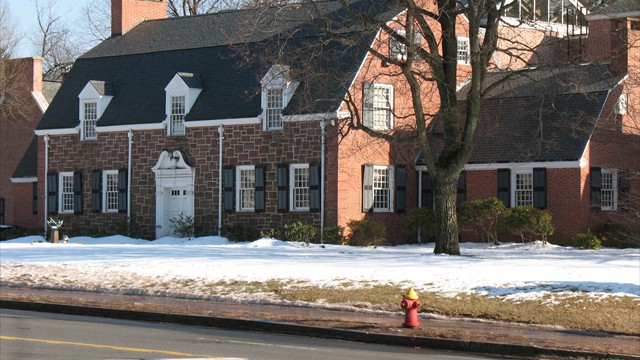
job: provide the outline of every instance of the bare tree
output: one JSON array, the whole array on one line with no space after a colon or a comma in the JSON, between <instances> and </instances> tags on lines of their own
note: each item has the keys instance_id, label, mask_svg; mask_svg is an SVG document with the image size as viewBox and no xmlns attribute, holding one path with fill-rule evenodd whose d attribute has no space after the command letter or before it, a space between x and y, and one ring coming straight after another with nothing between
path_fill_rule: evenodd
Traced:
<instances>
[{"instance_id":1,"label":"bare tree","mask_svg":"<svg viewBox=\"0 0 640 360\"><path fill-rule=\"evenodd\" d=\"M22 111L24 108L23 104L24 100L20 95L22 91L24 81L24 74L18 67L12 66L9 62L13 56L19 40L19 36L15 31L16 25L9 11L8 2L1 2L0 5L0 117L10 119L16 118L19 115L23 115Z\"/></svg>"},{"instance_id":2,"label":"bare tree","mask_svg":"<svg viewBox=\"0 0 640 360\"><path fill-rule=\"evenodd\" d=\"M28 35L32 45L37 52L38 56L44 58L44 71L43 78L46 80L60 80L65 73L69 71L75 59L79 56L81 52L73 38L70 30L63 21L62 16L56 13L56 0L48 1L46 4L39 0L35 0L38 26L38 32Z\"/></svg>"}]
</instances>

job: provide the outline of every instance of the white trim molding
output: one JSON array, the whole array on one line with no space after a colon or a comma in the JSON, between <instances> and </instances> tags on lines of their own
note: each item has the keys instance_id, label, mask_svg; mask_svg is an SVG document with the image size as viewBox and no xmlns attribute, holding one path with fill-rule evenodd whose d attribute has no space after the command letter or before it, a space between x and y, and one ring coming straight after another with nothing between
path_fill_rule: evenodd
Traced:
<instances>
[{"instance_id":1,"label":"white trim molding","mask_svg":"<svg viewBox=\"0 0 640 360\"><path fill-rule=\"evenodd\" d=\"M18 177L20 178L15 177L11 177L10 180L13 183L30 183L37 182L37 177Z\"/></svg>"},{"instance_id":2,"label":"white trim molding","mask_svg":"<svg viewBox=\"0 0 640 360\"><path fill-rule=\"evenodd\" d=\"M79 127L78 127L73 128L54 129L34 130L34 132L37 136L58 135L72 135L77 134L81 131Z\"/></svg>"}]
</instances>

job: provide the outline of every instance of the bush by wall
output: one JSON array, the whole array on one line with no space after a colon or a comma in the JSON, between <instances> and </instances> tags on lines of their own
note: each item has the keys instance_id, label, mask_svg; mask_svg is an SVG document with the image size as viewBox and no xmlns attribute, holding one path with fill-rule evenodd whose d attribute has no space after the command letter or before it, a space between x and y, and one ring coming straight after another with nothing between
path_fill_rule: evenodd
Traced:
<instances>
[{"instance_id":1,"label":"bush by wall","mask_svg":"<svg viewBox=\"0 0 640 360\"><path fill-rule=\"evenodd\" d=\"M497 197L470 200L462 204L458 211L458 219L460 228L472 232L481 237L482 241L496 243L498 242L498 233L499 225L504 215L506 209L502 202Z\"/></svg>"},{"instance_id":2,"label":"bush by wall","mask_svg":"<svg viewBox=\"0 0 640 360\"><path fill-rule=\"evenodd\" d=\"M546 211L538 209L532 206L517 206L507 209L504 213L504 217L500 224L502 229L520 237L522 242L529 241L534 241L538 239L542 240L545 245L548 238L554 231L551 220L551 215Z\"/></svg>"},{"instance_id":3,"label":"bush by wall","mask_svg":"<svg viewBox=\"0 0 640 360\"><path fill-rule=\"evenodd\" d=\"M356 246L376 246L387 240L387 234L386 227L382 223L370 220L351 220L347 224L351 232L348 238L348 244Z\"/></svg>"},{"instance_id":4,"label":"bush by wall","mask_svg":"<svg viewBox=\"0 0 640 360\"><path fill-rule=\"evenodd\" d=\"M417 238L420 234L420 242L426 242L431 237L435 236L435 223L434 212L432 209L424 208L413 208L408 211L404 221L404 227L403 229L405 233L413 238Z\"/></svg>"},{"instance_id":5,"label":"bush by wall","mask_svg":"<svg viewBox=\"0 0 640 360\"><path fill-rule=\"evenodd\" d=\"M601 242L595 234L590 232L586 233L577 234L573 239L577 248L582 249L599 249L601 246Z\"/></svg>"}]
</instances>

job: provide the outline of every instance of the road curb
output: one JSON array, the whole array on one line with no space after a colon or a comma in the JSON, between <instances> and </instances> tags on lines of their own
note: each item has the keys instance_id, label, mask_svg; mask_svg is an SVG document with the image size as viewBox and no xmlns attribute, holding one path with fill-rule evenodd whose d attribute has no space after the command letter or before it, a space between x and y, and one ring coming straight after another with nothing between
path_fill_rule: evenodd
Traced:
<instances>
[{"instance_id":1,"label":"road curb","mask_svg":"<svg viewBox=\"0 0 640 360\"><path fill-rule=\"evenodd\" d=\"M144 321L240 330L245 330L344 340L357 342L409 347L415 347L485 354L514 356L534 358L544 357L559 358L604 359L629 360L640 360L640 356L605 353L600 353L525 345L438 338L412 336L313 326L309 326L290 323L262 320L251 320L222 317L195 315L157 313L133 310L116 309L62 304L11 300L0 300L0 308L9 309L110 318L115 319Z\"/></svg>"}]
</instances>

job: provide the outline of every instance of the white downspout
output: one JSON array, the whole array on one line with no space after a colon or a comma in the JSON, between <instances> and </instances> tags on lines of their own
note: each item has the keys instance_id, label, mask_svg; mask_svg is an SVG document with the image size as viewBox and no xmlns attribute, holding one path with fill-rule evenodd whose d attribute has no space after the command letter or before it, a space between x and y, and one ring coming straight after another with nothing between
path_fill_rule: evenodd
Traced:
<instances>
[{"instance_id":1,"label":"white downspout","mask_svg":"<svg viewBox=\"0 0 640 360\"><path fill-rule=\"evenodd\" d=\"M325 176L325 137L326 133L325 130L326 126L325 119L320 120L321 134L321 152L320 185L321 186L320 199L321 204L320 205L320 241L323 245L323 238L325 218L324 214L325 212L325 205L324 201L325 197L326 185L324 182Z\"/></svg>"},{"instance_id":2,"label":"white downspout","mask_svg":"<svg viewBox=\"0 0 640 360\"><path fill-rule=\"evenodd\" d=\"M131 223L131 191L132 177L131 179L132 173L132 153L133 133L131 129L127 133L128 141L128 163L127 186L127 221L130 226Z\"/></svg>"},{"instance_id":3,"label":"white downspout","mask_svg":"<svg viewBox=\"0 0 640 360\"><path fill-rule=\"evenodd\" d=\"M219 140L219 148L218 171L218 184L219 182L218 191L218 230L217 235L221 237L222 216L223 198L222 200L223 188L223 182L222 184L223 177L222 173L223 153L223 138L224 128L221 124L218 128Z\"/></svg>"},{"instance_id":4,"label":"white downspout","mask_svg":"<svg viewBox=\"0 0 640 360\"><path fill-rule=\"evenodd\" d=\"M44 135L44 203L44 224L43 229L45 242L46 240L47 225L48 211L48 184L47 180L48 176L47 177L48 167L48 159L49 139L49 135Z\"/></svg>"}]
</instances>

